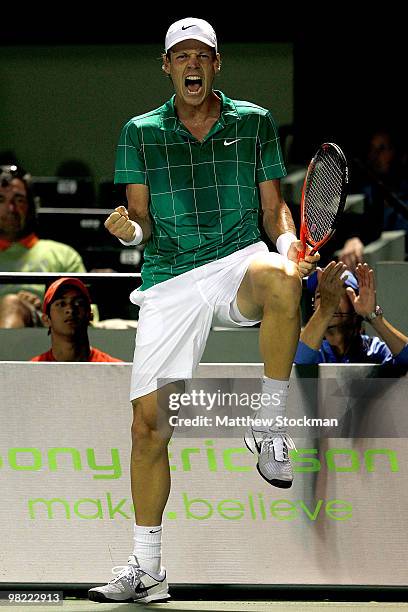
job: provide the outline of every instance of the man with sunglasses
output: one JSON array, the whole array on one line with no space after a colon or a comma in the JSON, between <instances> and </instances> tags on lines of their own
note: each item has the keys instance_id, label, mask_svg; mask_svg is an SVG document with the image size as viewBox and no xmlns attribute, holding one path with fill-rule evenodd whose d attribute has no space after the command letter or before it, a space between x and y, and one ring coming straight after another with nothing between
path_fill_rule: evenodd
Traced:
<instances>
[{"instance_id":1,"label":"man with sunglasses","mask_svg":"<svg viewBox=\"0 0 408 612\"><path fill-rule=\"evenodd\" d=\"M358 264L355 276L347 270L345 263L332 261L322 270L318 269L307 280L307 288L314 293L314 313L302 330L295 358L295 364L340 363L362 363L408 365L408 338L389 323L383 315L383 311L377 303L374 271L366 264ZM362 332L362 321L368 322L379 336L370 337Z\"/></svg>"}]
</instances>

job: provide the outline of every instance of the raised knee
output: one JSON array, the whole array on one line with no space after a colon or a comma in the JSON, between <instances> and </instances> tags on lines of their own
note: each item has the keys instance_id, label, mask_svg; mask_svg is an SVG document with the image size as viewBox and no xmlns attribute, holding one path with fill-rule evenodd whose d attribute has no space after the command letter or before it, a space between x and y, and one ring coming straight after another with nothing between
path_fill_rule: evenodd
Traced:
<instances>
[{"instance_id":1,"label":"raised knee","mask_svg":"<svg viewBox=\"0 0 408 612\"><path fill-rule=\"evenodd\" d=\"M295 301L299 302L301 297L302 289L302 283L297 265L292 262L288 261L289 265L285 265L282 276L281 280L282 294L286 297L288 297Z\"/></svg>"},{"instance_id":2,"label":"raised knee","mask_svg":"<svg viewBox=\"0 0 408 612\"><path fill-rule=\"evenodd\" d=\"M284 260L280 266L274 266L266 264L257 269L254 275L254 281L255 291L261 296L263 303L272 302L289 307L294 304L297 309L300 301L302 288L301 281L297 265L289 260Z\"/></svg>"}]
</instances>

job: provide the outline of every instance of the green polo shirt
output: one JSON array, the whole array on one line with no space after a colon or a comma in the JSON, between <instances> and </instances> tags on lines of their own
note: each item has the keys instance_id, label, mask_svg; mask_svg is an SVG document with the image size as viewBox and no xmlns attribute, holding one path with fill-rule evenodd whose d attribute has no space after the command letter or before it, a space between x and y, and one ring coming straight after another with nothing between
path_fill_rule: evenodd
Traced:
<instances>
[{"instance_id":1,"label":"green polo shirt","mask_svg":"<svg viewBox=\"0 0 408 612\"><path fill-rule=\"evenodd\" d=\"M5 272L30 272L81 273L86 272L85 266L79 253L70 246L65 244L50 240L40 239L30 249L19 242L12 243L9 248L0 251L0 271ZM16 293L21 290L26 290L37 294L40 299L44 299L45 285L24 285L20 284L12 285L0 284L0 296L10 293Z\"/></svg>"},{"instance_id":2,"label":"green polo shirt","mask_svg":"<svg viewBox=\"0 0 408 612\"><path fill-rule=\"evenodd\" d=\"M149 210L152 222L152 235L144 250L144 262L142 270L142 290L192 269L228 255L260 240L258 217L260 203L258 189L258 183L286 176L276 125L269 111L249 102L232 100L217 90L222 103L220 117L202 142L197 140L178 119L174 105L175 96L158 109L133 118L125 124L118 143L115 173L115 183L148 185L150 194Z\"/></svg>"}]
</instances>

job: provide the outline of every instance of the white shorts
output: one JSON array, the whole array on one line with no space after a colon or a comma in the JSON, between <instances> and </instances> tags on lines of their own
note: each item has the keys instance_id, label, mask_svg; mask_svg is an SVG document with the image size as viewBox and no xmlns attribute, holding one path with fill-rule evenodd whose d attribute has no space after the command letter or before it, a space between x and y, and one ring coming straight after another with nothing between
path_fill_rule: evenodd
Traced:
<instances>
[{"instance_id":1,"label":"white shorts","mask_svg":"<svg viewBox=\"0 0 408 612\"><path fill-rule=\"evenodd\" d=\"M252 326L259 322L246 319L235 308L231 309L242 280L251 261L261 253L269 252L266 243L258 242L221 259L216 260L158 284L144 291L134 290L129 299L140 308L132 373L130 399L132 400L150 393L170 381L190 379L200 361L212 325L231 327ZM282 256L272 252L271 257L281 258Z\"/></svg>"}]
</instances>

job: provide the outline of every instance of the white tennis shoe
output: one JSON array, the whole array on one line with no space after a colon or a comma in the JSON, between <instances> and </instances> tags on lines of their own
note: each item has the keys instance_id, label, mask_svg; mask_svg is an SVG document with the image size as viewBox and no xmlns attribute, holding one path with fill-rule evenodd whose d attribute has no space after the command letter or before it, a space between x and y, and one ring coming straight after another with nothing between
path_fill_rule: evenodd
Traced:
<instances>
[{"instance_id":1,"label":"white tennis shoe","mask_svg":"<svg viewBox=\"0 0 408 612\"><path fill-rule=\"evenodd\" d=\"M289 457L289 449L296 449L295 445L292 439L287 433L278 429L258 430L251 427L247 430L243 440L250 451L258 456L257 468L261 476L269 483L274 486L281 488L291 488L293 481L293 472Z\"/></svg>"},{"instance_id":2,"label":"white tennis shoe","mask_svg":"<svg viewBox=\"0 0 408 612\"><path fill-rule=\"evenodd\" d=\"M90 589L88 593L89 600L99 602L113 602L145 603L163 601L169 599L168 586L166 576L166 570L162 568L160 574L145 571L140 567L135 555L131 555L128 560L128 565L113 567L112 572L116 575L108 584Z\"/></svg>"}]
</instances>

